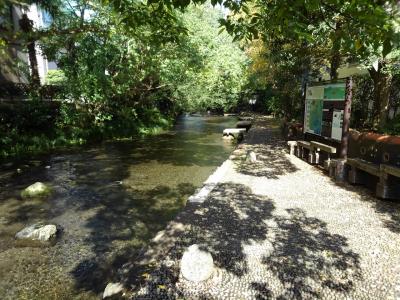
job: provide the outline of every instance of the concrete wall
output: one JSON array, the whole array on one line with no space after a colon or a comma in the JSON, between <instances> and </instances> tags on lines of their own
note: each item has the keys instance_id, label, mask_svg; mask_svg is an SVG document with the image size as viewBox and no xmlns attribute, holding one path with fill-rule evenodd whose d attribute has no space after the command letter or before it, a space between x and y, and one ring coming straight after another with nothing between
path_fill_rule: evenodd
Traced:
<instances>
[{"instance_id":1,"label":"concrete wall","mask_svg":"<svg viewBox=\"0 0 400 300\"><path fill-rule=\"evenodd\" d=\"M16 43L9 48L9 53L8 57L0 57L0 81L3 81L19 83L27 83L28 81L23 71L18 69L16 66L17 63L27 66L24 68L29 71L29 60L26 47L23 47ZM26 12L29 19L33 21L35 28L39 28L44 26L42 11L34 3L32 5L25 7L14 5L11 6L11 20L13 25L14 31L20 31L19 22L23 13ZM48 71L48 62L41 52L39 47L36 44L36 55L38 63L39 76L42 84L44 83L46 75Z\"/></svg>"}]
</instances>

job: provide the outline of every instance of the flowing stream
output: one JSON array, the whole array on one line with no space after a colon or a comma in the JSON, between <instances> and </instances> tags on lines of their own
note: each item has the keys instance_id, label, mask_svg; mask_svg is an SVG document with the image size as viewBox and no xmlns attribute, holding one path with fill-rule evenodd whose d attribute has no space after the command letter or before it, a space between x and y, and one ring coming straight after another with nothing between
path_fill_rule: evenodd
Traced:
<instances>
[{"instance_id":1,"label":"flowing stream","mask_svg":"<svg viewBox=\"0 0 400 300\"><path fill-rule=\"evenodd\" d=\"M23 162L17 162L0 168L0 299L98 299L116 269L132 257L183 208L187 199L228 156L234 144L221 138L222 130L235 125L236 119L224 117L181 117L172 130L159 135L140 138L131 141L107 142L96 146L84 147ZM17 232L26 226L39 222L55 224L61 229L55 244L42 246L17 242L14 237ZM51 197L45 200L21 200L20 193L24 188L38 181L51 185L54 191Z\"/></svg>"}]
</instances>

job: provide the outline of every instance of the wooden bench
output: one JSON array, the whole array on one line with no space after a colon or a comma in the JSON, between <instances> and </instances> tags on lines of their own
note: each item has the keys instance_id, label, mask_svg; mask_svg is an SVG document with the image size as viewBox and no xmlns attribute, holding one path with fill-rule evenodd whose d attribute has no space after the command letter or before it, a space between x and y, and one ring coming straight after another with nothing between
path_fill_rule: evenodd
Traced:
<instances>
[{"instance_id":1,"label":"wooden bench","mask_svg":"<svg viewBox=\"0 0 400 300\"><path fill-rule=\"evenodd\" d=\"M376 196L380 198L389 199L400 199L400 185L399 181L394 182L393 178L400 178L400 168L392 165L380 164L380 179L377 185L376 190Z\"/></svg>"},{"instance_id":2,"label":"wooden bench","mask_svg":"<svg viewBox=\"0 0 400 300\"><path fill-rule=\"evenodd\" d=\"M328 167L331 159L331 157L330 159L331 154L335 154L337 151L336 147L330 146L319 142L311 141L311 144L314 150L313 157L311 157L312 163L318 164L319 162L319 152L322 151L326 152L328 155L328 160L327 158L328 165Z\"/></svg>"},{"instance_id":3,"label":"wooden bench","mask_svg":"<svg viewBox=\"0 0 400 300\"><path fill-rule=\"evenodd\" d=\"M349 172L349 176L348 179L350 183L355 184L361 184L365 183L365 173L378 177L380 177L380 169L379 165L370 162L357 158L348 158L346 162L346 164L350 166L351 168Z\"/></svg>"}]
</instances>

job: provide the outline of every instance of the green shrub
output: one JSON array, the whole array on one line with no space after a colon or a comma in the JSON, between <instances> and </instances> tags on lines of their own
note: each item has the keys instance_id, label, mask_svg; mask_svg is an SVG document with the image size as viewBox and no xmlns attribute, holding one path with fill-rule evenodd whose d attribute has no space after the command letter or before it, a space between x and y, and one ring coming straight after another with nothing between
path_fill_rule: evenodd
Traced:
<instances>
[{"instance_id":1,"label":"green shrub","mask_svg":"<svg viewBox=\"0 0 400 300\"><path fill-rule=\"evenodd\" d=\"M49 70L46 76L45 80L46 84L53 85L62 85L64 82L65 84L66 78L64 72L61 70Z\"/></svg>"},{"instance_id":2,"label":"green shrub","mask_svg":"<svg viewBox=\"0 0 400 300\"><path fill-rule=\"evenodd\" d=\"M396 117L389 121L386 127L385 132L386 133L392 135L400 135L400 115L397 115Z\"/></svg>"}]
</instances>

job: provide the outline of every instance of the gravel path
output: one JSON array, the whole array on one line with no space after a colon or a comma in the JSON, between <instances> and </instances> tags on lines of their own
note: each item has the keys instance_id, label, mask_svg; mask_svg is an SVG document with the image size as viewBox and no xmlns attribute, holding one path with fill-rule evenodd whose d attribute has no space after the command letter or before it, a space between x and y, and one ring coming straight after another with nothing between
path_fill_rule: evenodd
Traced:
<instances>
[{"instance_id":1,"label":"gravel path","mask_svg":"<svg viewBox=\"0 0 400 300\"><path fill-rule=\"evenodd\" d=\"M174 239L173 246L156 264L156 269L134 295L135 299L355 299L400 299L400 203L377 200L368 189L345 184L339 185L333 182L320 170L295 157L289 156L277 129L266 126L258 126L250 130L245 140L227 161L228 167L225 175L204 203L189 204L174 222L185 229L169 235ZM179 261L185 248L194 243L202 245L212 254L216 267L216 272L210 280L196 284L184 280L179 274ZM242 158L250 149L257 154L258 163L245 162Z\"/></svg>"}]
</instances>

